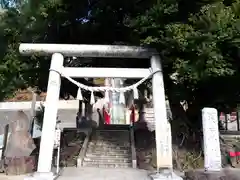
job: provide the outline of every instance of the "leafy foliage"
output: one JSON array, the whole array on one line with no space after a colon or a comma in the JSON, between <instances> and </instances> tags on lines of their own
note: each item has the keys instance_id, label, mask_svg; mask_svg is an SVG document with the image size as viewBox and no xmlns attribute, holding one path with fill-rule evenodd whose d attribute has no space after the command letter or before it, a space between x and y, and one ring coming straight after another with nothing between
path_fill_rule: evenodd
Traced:
<instances>
[{"instance_id":1,"label":"leafy foliage","mask_svg":"<svg viewBox=\"0 0 240 180\"><path fill-rule=\"evenodd\" d=\"M164 63L166 75L166 82L171 82L166 86L170 95L174 101L187 100L190 106L196 107L198 112L203 106L214 106L219 108L220 104L230 104L234 107L239 100L239 87L236 82L237 77L239 77L238 51L239 45L238 41L239 33L239 2L225 4L226 2L219 1L205 4L196 8L200 10L193 12L182 7L181 1L174 1L170 2L158 1L161 3L155 5L143 14L134 19L131 24L142 36L141 40L142 44L149 44L157 48L161 53ZM174 75L174 81L168 79ZM232 87L231 89L224 87Z\"/></svg>"}]
</instances>

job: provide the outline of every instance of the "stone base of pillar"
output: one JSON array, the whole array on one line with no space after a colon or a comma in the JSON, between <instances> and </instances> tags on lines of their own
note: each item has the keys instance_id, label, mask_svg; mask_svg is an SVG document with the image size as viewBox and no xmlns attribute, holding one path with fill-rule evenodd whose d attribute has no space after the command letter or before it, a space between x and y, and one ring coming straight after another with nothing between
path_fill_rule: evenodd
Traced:
<instances>
[{"instance_id":1,"label":"stone base of pillar","mask_svg":"<svg viewBox=\"0 0 240 180\"><path fill-rule=\"evenodd\" d=\"M186 179L191 180L224 180L222 179L231 180L240 180L240 169L234 168L224 168L220 171L205 171L204 169L192 170L185 172Z\"/></svg>"},{"instance_id":2,"label":"stone base of pillar","mask_svg":"<svg viewBox=\"0 0 240 180\"><path fill-rule=\"evenodd\" d=\"M53 172L45 173L35 172L34 174L26 176L24 179L25 180L52 180L56 179L57 176L52 173Z\"/></svg>"},{"instance_id":3,"label":"stone base of pillar","mask_svg":"<svg viewBox=\"0 0 240 180\"><path fill-rule=\"evenodd\" d=\"M158 172L157 173L149 175L152 180L182 180L184 179L173 172L174 171L168 170L162 170Z\"/></svg>"}]
</instances>

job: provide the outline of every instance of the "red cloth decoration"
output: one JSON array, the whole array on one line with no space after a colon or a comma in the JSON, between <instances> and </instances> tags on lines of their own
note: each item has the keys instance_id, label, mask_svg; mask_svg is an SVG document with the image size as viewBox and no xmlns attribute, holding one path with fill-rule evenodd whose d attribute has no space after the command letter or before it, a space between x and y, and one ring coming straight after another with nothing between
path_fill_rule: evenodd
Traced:
<instances>
[{"instance_id":1,"label":"red cloth decoration","mask_svg":"<svg viewBox=\"0 0 240 180\"><path fill-rule=\"evenodd\" d=\"M240 156L240 152L229 152L230 157L233 157Z\"/></svg>"},{"instance_id":2,"label":"red cloth decoration","mask_svg":"<svg viewBox=\"0 0 240 180\"><path fill-rule=\"evenodd\" d=\"M133 104L131 108L132 111L130 117L131 122L134 123L135 121L135 108Z\"/></svg>"},{"instance_id":3,"label":"red cloth decoration","mask_svg":"<svg viewBox=\"0 0 240 180\"><path fill-rule=\"evenodd\" d=\"M107 111L106 108L103 108L103 115L105 120L105 124L110 124L111 120L111 116L110 115Z\"/></svg>"}]
</instances>

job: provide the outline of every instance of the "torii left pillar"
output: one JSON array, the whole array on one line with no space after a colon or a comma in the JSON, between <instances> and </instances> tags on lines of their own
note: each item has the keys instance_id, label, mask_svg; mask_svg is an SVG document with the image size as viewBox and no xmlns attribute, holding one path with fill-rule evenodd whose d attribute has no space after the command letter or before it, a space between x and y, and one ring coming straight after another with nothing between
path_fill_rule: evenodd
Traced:
<instances>
[{"instance_id":1,"label":"torii left pillar","mask_svg":"<svg viewBox=\"0 0 240 180\"><path fill-rule=\"evenodd\" d=\"M61 72L63 65L64 58L62 54L58 53L54 53L52 56L51 65L49 75L48 85L47 92L43 122L43 125L41 139L40 150L38 164L37 172L32 175L34 176L26 177L25 180L53 180L55 177L52 171L51 172L52 164L52 158L54 145L55 131L57 115L59 98L61 82L61 76L59 72Z\"/></svg>"}]
</instances>

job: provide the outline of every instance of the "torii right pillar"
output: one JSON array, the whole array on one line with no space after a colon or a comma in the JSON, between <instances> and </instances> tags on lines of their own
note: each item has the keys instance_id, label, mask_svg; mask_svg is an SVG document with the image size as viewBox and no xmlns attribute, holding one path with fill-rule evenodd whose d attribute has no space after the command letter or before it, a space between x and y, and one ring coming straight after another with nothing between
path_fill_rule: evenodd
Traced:
<instances>
[{"instance_id":1,"label":"torii right pillar","mask_svg":"<svg viewBox=\"0 0 240 180\"><path fill-rule=\"evenodd\" d=\"M166 102L164 86L163 75L161 61L160 56L158 54L151 56L151 67L153 71L153 72L158 71L158 72L153 75L152 82L153 104L154 113L155 121L155 125L156 147L156 151L157 161L156 159L157 167L157 173L155 174L150 175L152 179L161 180L171 179L178 180L182 180L182 178L178 176L173 172L172 153L172 140L170 123L168 121L167 117Z\"/></svg>"}]
</instances>

